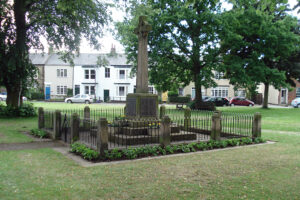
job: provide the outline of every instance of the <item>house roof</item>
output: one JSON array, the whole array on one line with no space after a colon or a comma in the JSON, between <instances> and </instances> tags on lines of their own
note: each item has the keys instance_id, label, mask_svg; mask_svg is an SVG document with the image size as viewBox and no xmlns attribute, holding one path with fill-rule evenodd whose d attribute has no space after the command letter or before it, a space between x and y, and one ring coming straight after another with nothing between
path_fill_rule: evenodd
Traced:
<instances>
[{"instance_id":1,"label":"house roof","mask_svg":"<svg viewBox=\"0 0 300 200\"><path fill-rule=\"evenodd\" d=\"M109 65L119 65L117 66L124 65L130 65L127 62L126 55L124 54L117 54L113 56L111 56L108 54L98 54L82 53L79 56L75 56L74 61L75 66L92 65L96 65L99 56L106 59L108 61ZM30 54L30 59L32 60L33 64L44 64L48 66L70 66L70 64L63 61L58 54L43 54L45 55L39 54Z\"/></svg>"},{"instance_id":2,"label":"house roof","mask_svg":"<svg viewBox=\"0 0 300 200\"><path fill-rule=\"evenodd\" d=\"M34 65L44 65L47 61L50 56L49 54L45 53L44 54L38 53L33 53L29 55L29 57L31 61Z\"/></svg>"}]
</instances>

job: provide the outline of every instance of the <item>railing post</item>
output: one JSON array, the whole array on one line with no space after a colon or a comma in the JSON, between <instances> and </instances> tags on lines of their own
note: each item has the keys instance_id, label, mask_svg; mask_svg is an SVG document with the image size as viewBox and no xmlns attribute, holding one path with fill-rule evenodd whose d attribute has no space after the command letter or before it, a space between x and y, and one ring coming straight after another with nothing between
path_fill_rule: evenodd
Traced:
<instances>
[{"instance_id":1,"label":"railing post","mask_svg":"<svg viewBox=\"0 0 300 200\"><path fill-rule=\"evenodd\" d=\"M71 130L71 143L75 142L75 141L79 140L79 127L80 123L79 116L77 113L73 113L71 116L71 120L70 124Z\"/></svg>"},{"instance_id":2,"label":"railing post","mask_svg":"<svg viewBox=\"0 0 300 200\"><path fill-rule=\"evenodd\" d=\"M159 137L160 145L164 147L170 145L171 141L171 121L169 117L168 116L164 116L161 122Z\"/></svg>"},{"instance_id":3,"label":"railing post","mask_svg":"<svg viewBox=\"0 0 300 200\"><path fill-rule=\"evenodd\" d=\"M215 111L212 116L212 121L211 136L211 140L218 140L222 139L220 137L222 128L221 123L221 112L219 111Z\"/></svg>"},{"instance_id":4,"label":"railing post","mask_svg":"<svg viewBox=\"0 0 300 200\"><path fill-rule=\"evenodd\" d=\"M98 122L97 129L97 150L100 154L100 156L104 156L104 151L107 150L108 150L108 124L106 118L100 118Z\"/></svg>"},{"instance_id":5,"label":"railing post","mask_svg":"<svg viewBox=\"0 0 300 200\"><path fill-rule=\"evenodd\" d=\"M89 124L90 120L90 110L89 106L85 106L84 109L84 115L83 126L85 130L89 130L90 126L90 122Z\"/></svg>"},{"instance_id":6,"label":"railing post","mask_svg":"<svg viewBox=\"0 0 300 200\"><path fill-rule=\"evenodd\" d=\"M55 110L54 117L54 127L53 131L54 129L53 139L59 139L61 136L61 111L59 110Z\"/></svg>"},{"instance_id":7,"label":"railing post","mask_svg":"<svg viewBox=\"0 0 300 200\"><path fill-rule=\"evenodd\" d=\"M39 107L38 112L38 129L41 129L45 127L45 120L44 111L43 107Z\"/></svg>"},{"instance_id":8,"label":"railing post","mask_svg":"<svg viewBox=\"0 0 300 200\"><path fill-rule=\"evenodd\" d=\"M254 138L261 137L261 117L262 119L261 113L258 112L254 114L252 129L252 137Z\"/></svg>"},{"instance_id":9,"label":"railing post","mask_svg":"<svg viewBox=\"0 0 300 200\"><path fill-rule=\"evenodd\" d=\"M191 126L191 109L189 108L185 108L184 111L184 130L187 131Z\"/></svg>"},{"instance_id":10,"label":"railing post","mask_svg":"<svg viewBox=\"0 0 300 200\"><path fill-rule=\"evenodd\" d=\"M166 108L163 104L160 108L160 119L163 119L164 115L165 117L166 112Z\"/></svg>"}]
</instances>

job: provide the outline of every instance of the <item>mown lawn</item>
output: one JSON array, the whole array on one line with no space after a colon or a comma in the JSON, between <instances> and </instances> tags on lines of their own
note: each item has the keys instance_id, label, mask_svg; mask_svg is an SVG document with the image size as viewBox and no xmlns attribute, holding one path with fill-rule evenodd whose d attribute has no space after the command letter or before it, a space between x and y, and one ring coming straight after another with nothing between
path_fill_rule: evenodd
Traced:
<instances>
[{"instance_id":1,"label":"mown lawn","mask_svg":"<svg viewBox=\"0 0 300 200\"><path fill-rule=\"evenodd\" d=\"M270 133L263 133L266 138L279 141L275 144L271 144L196 154L187 154L181 157L172 157L155 160L139 161L86 168L81 167L61 154L49 149L14 151L0 151L0 199L300 199L300 177L300 134L289 135Z\"/></svg>"},{"instance_id":2,"label":"mown lawn","mask_svg":"<svg viewBox=\"0 0 300 200\"><path fill-rule=\"evenodd\" d=\"M51 149L12 151L0 151L0 199L300 199L300 109L272 109L264 110L256 108L233 107L235 108L219 108L224 111L229 111L249 113L261 112L263 117L263 128L271 131L263 131L263 137L269 140L278 141L274 144L270 144L231 149L179 156L153 160L136 161L85 168ZM28 119L0 119L0 143L13 142L26 142L31 140L18 132L30 129L37 126L36 118ZM38 104L51 107L54 104ZM292 133L285 133L280 131L295 131ZM74 104L83 108L86 105Z\"/></svg>"}]
</instances>

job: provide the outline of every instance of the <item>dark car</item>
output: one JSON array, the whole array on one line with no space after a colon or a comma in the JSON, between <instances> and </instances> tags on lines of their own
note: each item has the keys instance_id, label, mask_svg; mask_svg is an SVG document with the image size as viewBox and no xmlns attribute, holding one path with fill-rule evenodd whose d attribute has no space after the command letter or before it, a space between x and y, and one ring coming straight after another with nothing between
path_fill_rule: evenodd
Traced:
<instances>
[{"instance_id":1,"label":"dark car","mask_svg":"<svg viewBox=\"0 0 300 200\"><path fill-rule=\"evenodd\" d=\"M254 106L254 102L251 101L242 97L235 97L230 100L230 105L233 106L237 105L244 106Z\"/></svg>"},{"instance_id":2,"label":"dark car","mask_svg":"<svg viewBox=\"0 0 300 200\"><path fill-rule=\"evenodd\" d=\"M221 97L213 97L209 98L203 101L208 102L212 102L216 105L214 106L228 106L229 104L229 102L227 98Z\"/></svg>"}]
</instances>

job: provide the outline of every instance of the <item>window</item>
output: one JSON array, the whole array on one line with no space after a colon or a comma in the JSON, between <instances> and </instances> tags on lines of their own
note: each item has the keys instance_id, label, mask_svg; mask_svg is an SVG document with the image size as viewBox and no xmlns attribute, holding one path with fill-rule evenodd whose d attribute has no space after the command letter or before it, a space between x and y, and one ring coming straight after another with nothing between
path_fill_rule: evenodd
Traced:
<instances>
[{"instance_id":1,"label":"window","mask_svg":"<svg viewBox=\"0 0 300 200\"><path fill-rule=\"evenodd\" d=\"M154 87L148 87L148 93L153 94L154 93L153 88Z\"/></svg>"},{"instance_id":2,"label":"window","mask_svg":"<svg viewBox=\"0 0 300 200\"><path fill-rule=\"evenodd\" d=\"M296 89L296 97L300 97L300 87L299 87L297 88Z\"/></svg>"},{"instance_id":3,"label":"window","mask_svg":"<svg viewBox=\"0 0 300 200\"><path fill-rule=\"evenodd\" d=\"M89 70L85 70L85 79L89 79Z\"/></svg>"},{"instance_id":4,"label":"window","mask_svg":"<svg viewBox=\"0 0 300 200\"><path fill-rule=\"evenodd\" d=\"M67 77L67 69L57 69L57 77Z\"/></svg>"},{"instance_id":5,"label":"window","mask_svg":"<svg viewBox=\"0 0 300 200\"><path fill-rule=\"evenodd\" d=\"M89 86L85 86L85 94L89 94L89 90L90 92L89 87Z\"/></svg>"},{"instance_id":6,"label":"window","mask_svg":"<svg viewBox=\"0 0 300 200\"><path fill-rule=\"evenodd\" d=\"M96 75L95 70L90 70L90 79L95 79Z\"/></svg>"},{"instance_id":7,"label":"window","mask_svg":"<svg viewBox=\"0 0 300 200\"><path fill-rule=\"evenodd\" d=\"M224 74L223 72L215 72L215 79L218 79L219 80L223 78Z\"/></svg>"},{"instance_id":8,"label":"window","mask_svg":"<svg viewBox=\"0 0 300 200\"><path fill-rule=\"evenodd\" d=\"M96 73L94 69L90 70L86 69L84 75L86 80L87 79L95 79L96 77Z\"/></svg>"},{"instance_id":9,"label":"window","mask_svg":"<svg viewBox=\"0 0 300 200\"><path fill-rule=\"evenodd\" d=\"M227 97L228 95L228 87L215 87L217 88L212 88L211 92L211 96L216 97Z\"/></svg>"},{"instance_id":10,"label":"window","mask_svg":"<svg viewBox=\"0 0 300 200\"><path fill-rule=\"evenodd\" d=\"M105 68L105 78L110 78L110 68Z\"/></svg>"},{"instance_id":11,"label":"window","mask_svg":"<svg viewBox=\"0 0 300 200\"><path fill-rule=\"evenodd\" d=\"M125 96L125 87L124 86L120 86L119 89L119 96Z\"/></svg>"},{"instance_id":12,"label":"window","mask_svg":"<svg viewBox=\"0 0 300 200\"><path fill-rule=\"evenodd\" d=\"M235 96L242 97L246 97L246 91L244 90L238 90L235 92Z\"/></svg>"},{"instance_id":13,"label":"window","mask_svg":"<svg viewBox=\"0 0 300 200\"><path fill-rule=\"evenodd\" d=\"M95 86L90 86L90 95L95 95Z\"/></svg>"},{"instance_id":14,"label":"window","mask_svg":"<svg viewBox=\"0 0 300 200\"><path fill-rule=\"evenodd\" d=\"M179 96L183 96L183 88L179 88L178 91Z\"/></svg>"},{"instance_id":15,"label":"window","mask_svg":"<svg viewBox=\"0 0 300 200\"><path fill-rule=\"evenodd\" d=\"M67 93L67 86L57 86L57 94L60 95L66 95Z\"/></svg>"},{"instance_id":16,"label":"window","mask_svg":"<svg viewBox=\"0 0 300 200\"><path fill-rule=\"evenodd\" d=\"M119 73L119 79L125 79L125 70L120 70Z\"/></svg>"},{"instance_id":17,"label":"window","mask_svg":"<svg viewBox=\"0 0 300 200\"><path fill-rule=\"evenodd\" d=\"M191 98L194 99L195 99L195 90L196 92L195 88L192 88L191 95L192 93Z\"/></svg>"},{"instance_id":18,"label":"window","mask_svg":"<svg viewBox=\"0 0 300 200\"><path fill-rule=\"evenodd\" d=\"M75 85L75 95L80 94L80 85Z\"/></svg>"}]
</instances>

